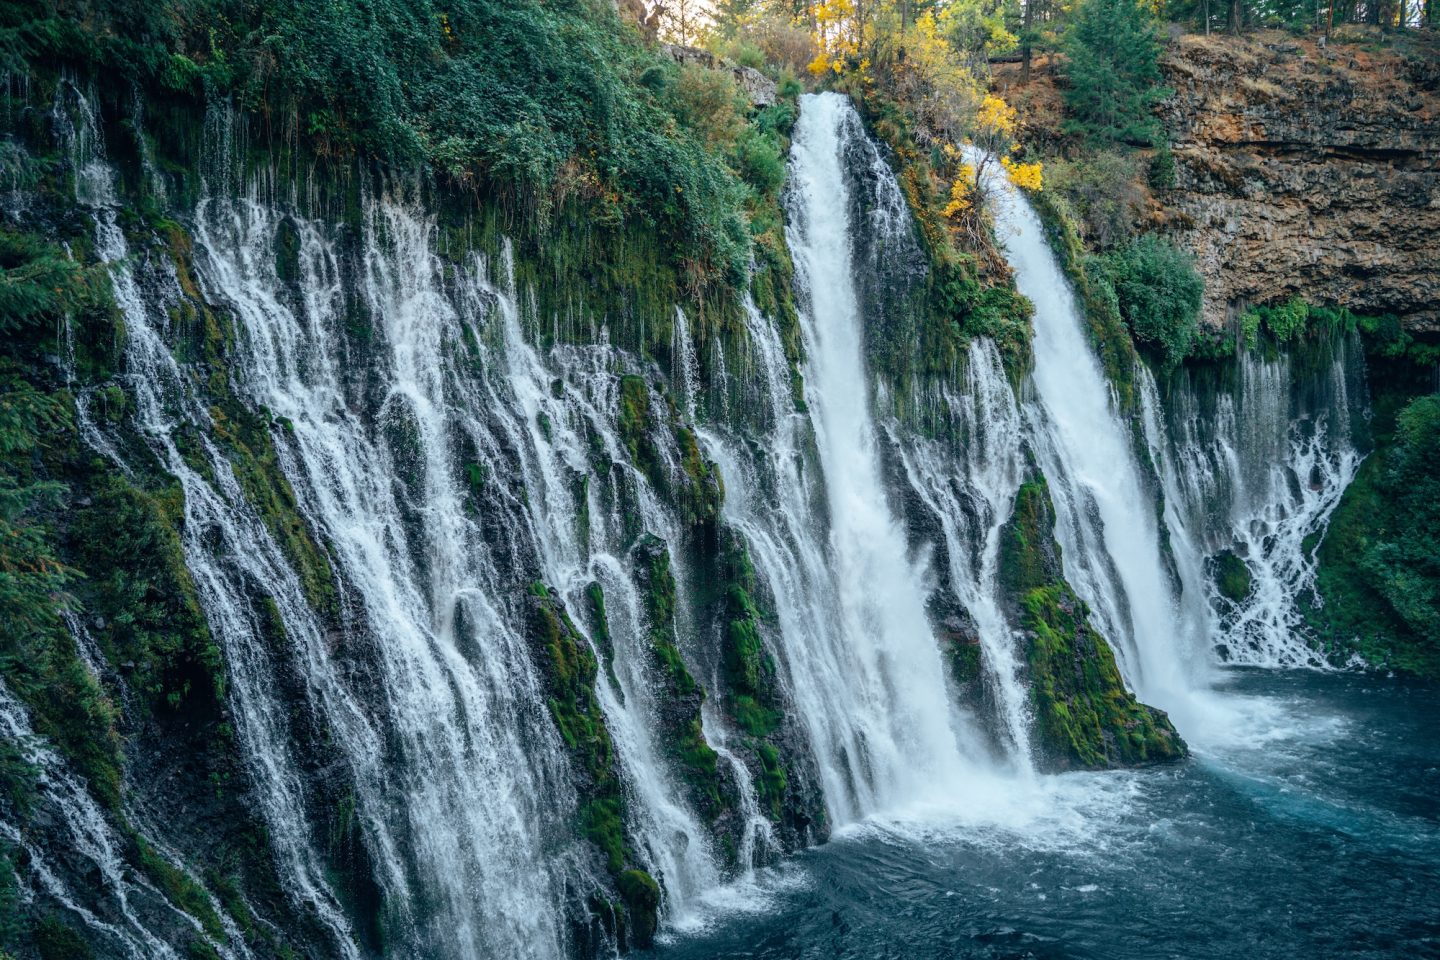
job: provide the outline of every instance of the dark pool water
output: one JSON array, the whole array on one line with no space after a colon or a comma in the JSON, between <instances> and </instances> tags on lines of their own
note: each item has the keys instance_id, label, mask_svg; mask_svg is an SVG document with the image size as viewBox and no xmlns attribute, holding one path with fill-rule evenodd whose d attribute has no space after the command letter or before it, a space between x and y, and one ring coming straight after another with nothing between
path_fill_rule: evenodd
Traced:
<instances>
[{"instance_id":1,"label":"dark pool water","mask_svg":"<svg viewBox=\"0 0 1440 960\"><path fill-rule=\"evenodd\" d=\"M665 960L728 958L938 958L1440 958L1440 687L1374 676L1244 671L1227 675L1222 698L1228 712L1209 729L1188 733L1197 755L1183 764L1146 771L1044 778L1035 798L964 813L962 823L920 822L865 824L722 897L665 939L652 955Z\"/></svg>"}]
</instances>

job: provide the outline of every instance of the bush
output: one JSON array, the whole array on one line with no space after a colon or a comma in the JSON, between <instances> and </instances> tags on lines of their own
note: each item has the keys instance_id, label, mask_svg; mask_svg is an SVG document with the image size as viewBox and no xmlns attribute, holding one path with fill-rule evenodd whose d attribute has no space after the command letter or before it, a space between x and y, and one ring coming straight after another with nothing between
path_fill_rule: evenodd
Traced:
<instances>
[{"instance_id":1,"label":"bush","mask_svg":"<svg viewBox=\"0 0 1440 960\"><path fill-rule=\"evenodd\" d=\"M1123 242L1133 235L1135 223L1143 210L1144 194L1139 182L1140 162L1137 156L1112 150L1099 152L1074 160L1053 160L1047 167L1047 188L1065 197L1085 240L1094 249L1104 250Z\"/></svg>"},{"instance_id":2,"label":"bush","mask_svg":"<svg viewBox=\"0 0 1440 960\"><path fill-rule=\"evenodd\" d=\"M1148 180L1152 188L1159 190L1172 189L1177 185L1177 178L1176 167L1173 153L1167 143L1162 143L1150 160L1148 168Z\"/></svg>"},{"instance_id":3,"label":"bush","mask_svg":"<svg viewBox=\"0 0 1440 960\"><path fill-rule=\"evenodd\" d=\"M426 168L447 185L496 196L542 227L547 222L566 176L589 183L615 207L613 219L632 218L654 230L697 288L743 282L751 252L741 190L716 143L728 148L740 122L715 78L699 72L676 80L686 109L715 110L675 122L654 85L676 68L645 47L606 2L523 0L170 0L162 4L133 0L58 0L52 21L0 4L0 64L16 74L37 74L58 60L73 62L120 82L191 97L198 103L232 100L288 143L293 136L321 157L346 162L357 156L374 159L404 175Z\"/></svg>"},{"instance_id":4,"label":"bush","mask_svg":"<svg viewBox=\"0 0 1440 960\"><path fill-rule=\"evenodd\" d=\"M1389 500L1397 520L1389 530L1390 536L1374 544L1365 559L1364 566L1376 579L1381 591L1408 627L1435 647L1440 647L1440 558L1434 547L1440 540L1440 393L1413 400L1397 417L1395 445L1389 455L1382 485L1390 494Z\"/></svg>"},{"instance_id":5,"label":"bush","mask_svg":"<svg viewBox=\"0 0 1440 960\"><path fill-rule=\"evenodd\" d=\"M1195 337L1203 293L1203 281L1196 270L1191 256L1154 234L1146 234L1117 250L1098 259L1099 272L1114 291L1122 317L1137 343L1159 353L1167 365L1176 365L1187 355Z\"/></svg>"}]
</instances>

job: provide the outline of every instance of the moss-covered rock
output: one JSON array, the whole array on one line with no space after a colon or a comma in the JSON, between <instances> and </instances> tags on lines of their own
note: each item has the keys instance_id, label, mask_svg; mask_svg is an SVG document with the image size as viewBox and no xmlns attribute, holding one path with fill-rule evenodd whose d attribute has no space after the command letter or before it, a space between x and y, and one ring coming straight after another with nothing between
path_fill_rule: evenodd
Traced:
<instances>
[{"instance_id":1,"label":"moss-covered rock","mask_svg":"<svg viewBox=\"0 0 1440 960\"><path fill-rule=\"evenodd\" d=\"M1010 596L1011 614L1023 632L1039 759L1050 769L1102 768L1159 762L1183 758L1187 749L1163 711L1140 703L1127 688L1108 645L1090 623L1087 609L1063 578L1058 545L1053 538L1054 514L1045 482L1037 477L1025 483L1017 495L1014 514L1002 532L1001 571Z\"/></svg>"},{"instance_id":2,"label":"moss-covered rock","mask_svg":"<svg viewBox=\"0 0 1440 960\"><path fill-rule=\"evenodd\" d=\"M619 893L619 906L597 892L590 900L603 925L622 946L650 947L658 925L660 893L656 880L637 866L625 832L626 798L612 741L595 690L599 670L594 652L571 620L560 599L543 584L536 581L528 592L530 634L544 678L550 712L581 777L580 832L595 846ZM589 595L599 619L604 620L603 592L593 583Z\"/></svg>"},{"instance_id":3,"label":"moss-covered rock","mask_svg":"<svg viewBox=\"0 0 1440 960\"><path fill-rule=\"evenodd\" d=\"M597 660L586 639L578 632L560 600L541 583L532 584L528 597L530 636L546 685L547 702L551 716L581 775L585 778L580 814L582 833L597 846L609 871L618 875L629 857L624 832L625 798L612 742L594 689L598 673Z\"/></svg>"},{"instance_id":4,"label":"moss-covered rock","mask_svg":"<svg viewBox=\"0 0 1440 960\"><path fill-rule=\"evenodd\" d=\"M660 495L673 502L689 525L713 524L718 518L723 500L723 484L716 466L704 457L693 430L679 422L679 413L667 399L668 408L654 409L650 388L643 377L628 374L620 379L617 418L618 431L632 462L645 476ZM674 451L680 468L678 474L672 474L659 444L669 442L660 424L673 424Z\"/></svg>"},{"instance_id":5,"label":"moss-covered rock","mask_svg":"<svg viewBox=\"0 0 1440 960\"><path fill-rule=\"evenodd\" d=\"M82 593L92 614L100 619L97 639L111 662L120 664L132 690L142 694L153 708L214 717L225 695L225 677L220 648L213 640L183 554L179 531L183 516L183 495L178 485L150 494L115 476L105 479L76 517L73 531L78 564L89 576Z\"/></svg>"},{"instance_id":6,"label":"moss-covered rock","mask_svg":"<svg viewBox=\"0 0 1440 960\"><path fill-rule=\"evenodd\" d=\"M617 879L617 886L624 904L630 945L642 949L652 946L658 926L658 916L660 901L660 890L655 880L643 870L631 869L621 872Z\"/></svg>"},{"instance_id":7,"label":"moss-covered rock","mask_svg":"<svg viewBox=\"0 0 1440 960\"><path fill-rule=\"evenodd\" d=\"M1440 677L1440 562L1435 544L1440 537L1440 395L1434 394L1406 400L1377 393L1375 448L1345 492L1316 551L1318 600L1307 607L1307 619L1338 662L1356 654L1371 665L1428 677Z\"/></svg>"},{"instance_id":8,"label":"moss-covered rock","mask_svg":"<svg viewBox=\"0 0 1440 960\"><path fill-rule=\"evenodd\" d=\"M712 823L735 811L734 785L720 774L717 752L707 742L702 729L701 706L707 695L689 670L678 645L676 633L676 586L665 542L648 534L635 547L635 563L643 597L650 648L658 681L658 718L666 750L698 810Z\"/></svg>"},{"instance_id":9,"label":"moss-covered rock","mask_svg":"<svg viewBox=\"0 0 1440 960\"><path fill-rule=\"evenodd\" d=\"M1246 562L1231 550L1224 550L1210 557L1210 571L1220 595L1233 603L1241 603L1249 596L1252 586L1252 575Z\"/></svg>"}]
</instances>

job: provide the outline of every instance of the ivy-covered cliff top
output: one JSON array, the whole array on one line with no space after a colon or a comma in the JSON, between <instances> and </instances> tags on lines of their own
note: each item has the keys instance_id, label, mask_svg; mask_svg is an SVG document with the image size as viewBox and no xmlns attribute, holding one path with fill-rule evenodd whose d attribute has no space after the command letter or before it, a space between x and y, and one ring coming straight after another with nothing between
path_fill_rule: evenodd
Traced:
<instances>
[{"instance_id":1,"label":"ivy-covered cliff top","mask_svg":"<svg viewBox=\"0 0 1440 960\"><path fill-rule=\"evenodd\" d=\"M360 157L399 171L429 170L441 183L499 202L527 221L543 223L560 202L584 201L589 221L603 225L639 219L669 246L693 293L717 284L741 286L752 249L745 204L757 190L740 179L747 165L728 155L734 143L711 143L670 93L676 69L604 0L272 0L64 0L52 6L9 0L0 4L0 68L14 76L47 72L60 64L156 95L204 103L227 100L256 117L270 140L340 162ZM722 90L713 109L736 109L735 99Z\"/></svg>"}]
</instances>

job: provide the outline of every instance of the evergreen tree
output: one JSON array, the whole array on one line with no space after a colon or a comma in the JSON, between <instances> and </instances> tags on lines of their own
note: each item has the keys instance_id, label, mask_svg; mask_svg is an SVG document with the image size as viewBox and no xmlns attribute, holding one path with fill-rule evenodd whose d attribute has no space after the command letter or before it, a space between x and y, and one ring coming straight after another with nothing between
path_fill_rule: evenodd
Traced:
<instances>
[{"instance_id":1,"label":"evergreen tree","mask_svg":"<svg viewBox=\"0 0 1440 960\"><path fill-rule=\"evenodd\" d=\"M1070 83L1064 95L1070 116L1065 125L1066 132L1079 133L1099 144L1122 142L1148 146L1158 137L1158 125L1151 114L1152 105L1169 94L1160 84L1161 76L1158 64L1160 41L1152 15L1134 0L1081 0L1063 46L1067 56L1066 74Z\"/></svg>"}]
</instances>

